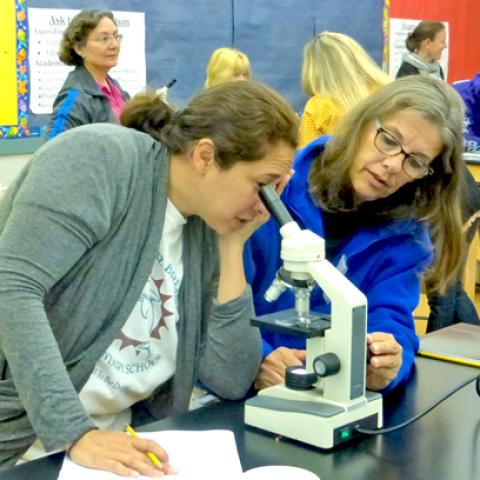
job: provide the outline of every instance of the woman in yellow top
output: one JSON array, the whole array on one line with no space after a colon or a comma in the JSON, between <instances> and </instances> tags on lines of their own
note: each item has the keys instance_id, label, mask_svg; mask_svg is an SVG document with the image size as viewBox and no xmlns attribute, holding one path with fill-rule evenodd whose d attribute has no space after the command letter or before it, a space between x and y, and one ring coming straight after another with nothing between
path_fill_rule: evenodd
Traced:
<instances>
[{"instance_id":1,"label":"woman in yellow top","mask_svg":"<svg viewBox=\"0 0 480 480\"><path fill-rule=\"evenodd\" d=\"M224 83L232 81L243 81L252 79L251 69L249 60L246 54L236 49L224 47L216 49L211 56L206 71L206 77L205 88L207 88Z\"/></svg>"},{"instance_id":2,"label":"woman in yellow top","mask_svg":"<svg viewBox=\"0 0 480 480\"><path fill-rule=\"evenodd\" d=\"M314 37L305 45L304 50L302 77L302 87L306 94L311 97L306 104L301 120L300 129L300 146L304 146L319 136L331 133L337 120L373 91L392 80L375 63L364 49L352 38L344 34L332 32L322 32Z\"/></svg>"}]
</instances>

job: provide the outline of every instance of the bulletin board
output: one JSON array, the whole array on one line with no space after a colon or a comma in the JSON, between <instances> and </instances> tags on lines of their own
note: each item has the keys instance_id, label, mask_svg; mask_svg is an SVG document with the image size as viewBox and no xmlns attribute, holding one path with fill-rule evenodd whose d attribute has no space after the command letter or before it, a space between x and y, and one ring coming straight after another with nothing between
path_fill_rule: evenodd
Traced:
<instances>
[{"instance_id":1,"label":"bulletin board","mask_svg":"<svg viewBox=\"0 0 480 480\"><path fill-rule=\"evenodd\" d=\"M351 35L365 48L378 63L382 64L384 40L383 36L384 0L309 0L237 0L101 0L95 0L95 7L120 11L145 12L147 84L153 88L159 88L175 77L178 81L169 93L169 100L179 107L184 106L193 95L204 87L206 65L213 50L220 47L229 46L243 50L250 58L254 78L269 84L285 95L297 110L301 111L306 100L301 90L301 69L303 46L314 35L324 30L337 31ZM5 33L0 39L1 45L8 47L10 55L0 57L0 71L9 73L2 76L4 84L0 87L0 150L8 143L40 136L50 116L33 114L29 108L29 63L28 40L29 33L28 8L92 8L92 0L1 0L0 5L0 31ZM8 98L11 104L2 102Z\"/></svg>"}]
</instances>

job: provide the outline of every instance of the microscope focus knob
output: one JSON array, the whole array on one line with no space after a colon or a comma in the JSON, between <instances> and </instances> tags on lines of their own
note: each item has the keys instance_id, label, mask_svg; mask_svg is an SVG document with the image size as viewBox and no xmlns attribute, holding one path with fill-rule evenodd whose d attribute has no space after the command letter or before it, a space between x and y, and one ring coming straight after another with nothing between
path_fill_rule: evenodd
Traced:
<instances>
[{"instance_id":1,"label":"microscope focus knob","mask_svg":"<svg viewBox=\"0 0 480 480\"><path fill-rule=\"evenodd\" d=\"M333 375L339 372L341 366L339 358L333 353L326 353L316 357L313 361L313 369L316 374L320 377L325 377Z\"/></svg>"},{"instance_id":2,"label":"microscope focus knob","mask_svg":"<svg viewBox=\"0 0 480 480\"><path fill-rule=\"evenodd\" d=\"M307 390L313 387L313 386L317 380L317 375L314 373L308 373L306 369L302 366L295 365L286 368L285 387L296 390Z\"/></svg>"}]
</instances>

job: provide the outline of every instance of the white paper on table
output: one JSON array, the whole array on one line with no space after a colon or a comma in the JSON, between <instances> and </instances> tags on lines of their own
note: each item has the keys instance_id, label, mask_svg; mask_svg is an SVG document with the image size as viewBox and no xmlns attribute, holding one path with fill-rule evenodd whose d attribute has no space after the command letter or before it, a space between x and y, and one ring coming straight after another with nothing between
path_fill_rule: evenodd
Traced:
<instances>
[{"instance_id":1,"label":"white paper on table","mask_svg":"<svg viewBox=\"0 0 480 480\"><path fill-rule=\"evenodd\" d=\"M176 480L232 480L241 477L242 469L233 432L226 430L208 430L204 431L166 431L142 433L137 433L140 437L154 440L167 451L170 459L170 464L178 470L178 474L161 478ZM117 480L122 477L112 473L85 468L66 457L57 480ZM150 478L142 476L136 478L143 479Z\"/></svg>"}]
</instances>

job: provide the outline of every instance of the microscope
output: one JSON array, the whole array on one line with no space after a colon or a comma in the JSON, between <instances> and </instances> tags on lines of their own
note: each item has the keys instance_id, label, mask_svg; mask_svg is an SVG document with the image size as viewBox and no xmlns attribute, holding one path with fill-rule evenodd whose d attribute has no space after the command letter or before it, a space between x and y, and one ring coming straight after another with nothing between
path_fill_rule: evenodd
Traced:
<instances>
[{"instance_id":1,"label":"microscope","mask_svg":"<svg viewBox=\"0 0 480 480\"><path fill-rule=\"evenodd\" d=\"M280 225L281 242L281 257L283 265L265 296L267 301L275 301L285 289L292 288L295 296L295 308L258 317L252 320L253 325L306 338L306 366L287 367L285 383L259 390L258 395L245 402L245 424L319 447L328 449L359 436L358 427L369 429L381 428L383 423L382 398L380 394L366 390L367 339L367 300L364 294L325 258L324 240L309 230L301 230L271 186L261 188L261 197L267 208ZM310 311L310 293L316 283L330 300L331 308L329 316Z\"/></svg>"}]
</instances>

